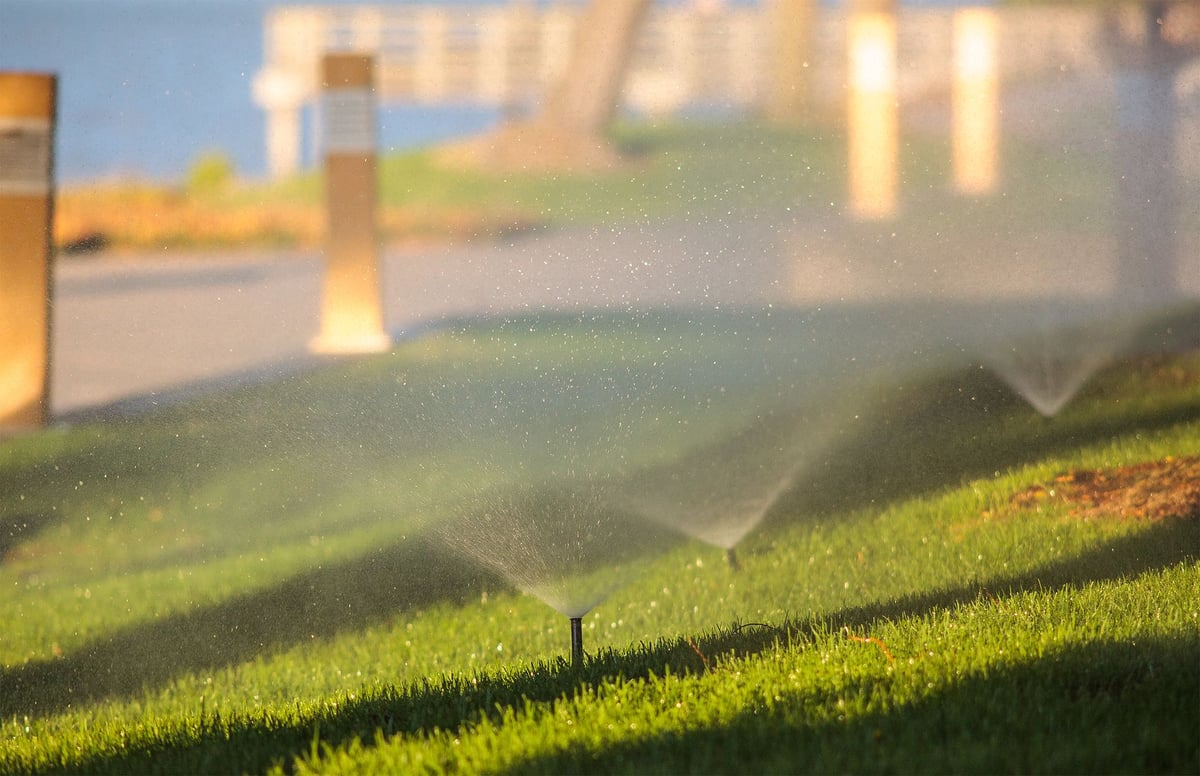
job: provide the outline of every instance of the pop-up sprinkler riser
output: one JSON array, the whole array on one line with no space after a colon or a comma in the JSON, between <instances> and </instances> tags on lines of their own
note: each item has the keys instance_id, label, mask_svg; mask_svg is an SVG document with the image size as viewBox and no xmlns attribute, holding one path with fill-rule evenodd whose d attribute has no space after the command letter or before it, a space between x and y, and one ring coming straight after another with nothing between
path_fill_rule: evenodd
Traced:
<instances>
[{"instance_id":1,"label":"pop-up sprinkler riser","mask_svg":"<svg viewBox=\"0 0 1200 776\"><path fill-rule=\"evenodd\" d=\"M572 661L573 665L578 665L582 664L584 655L582 637L582 620L579 616L570 618L571 646Z\"/></svg>"}]
</instances>

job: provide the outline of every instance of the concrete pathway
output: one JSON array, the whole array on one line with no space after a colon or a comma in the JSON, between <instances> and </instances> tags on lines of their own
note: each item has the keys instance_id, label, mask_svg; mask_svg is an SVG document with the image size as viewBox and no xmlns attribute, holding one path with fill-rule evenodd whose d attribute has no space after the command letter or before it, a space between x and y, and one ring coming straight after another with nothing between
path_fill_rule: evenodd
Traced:
<instances>
[{"instance_id":1,"label":"concrete pathway","mask_svg":"<svg viewBox=\"0 0 1200 776\"><path fill-rule=\"evenodd\" d=\"M56 266L51 407L54 417L67 420L88 414L135 409L177 397L182 392L244 380L264 379L319 363L308 347L319 327L322 262L318 253L217 255L183 254L64 260ZM660 225L652 229L580 229L523 237L509 242L389 252L382 259L385 325L394 337L406 336L447 318L550 309L691 304L706 300L749 301L761 295L761 283L772 284L764 261L773 254L772 231L712 230Z\"/></svg>"},{"instance_id":2,"label":"concrete pathway","mask_svg":"<svg viewBox=\"0 0 1200 776\"><path fill-rule=\"evenodd\" d=\"M410 336L448 318L552 309L615 308L635 310L666 307L766 304L826 305L884 299L940 298L962 300L1111 297L1114 289L1112 239L1068 234L1002 235L961 244L905 241L880 225L854 225L829 212L814 211L760 220L679 222L553 231L497 243L387 252L382 262L385 324L394 337ZM51 413L61 421L134 410L231 382L267 379L321 363L307 348L319 327L322 261L316 252L296 254L181 255L68 259L56 266ZM1194 234L1182 244L1181 293L1200 300L1200 242Z\"/></svg>"}]
</instances>

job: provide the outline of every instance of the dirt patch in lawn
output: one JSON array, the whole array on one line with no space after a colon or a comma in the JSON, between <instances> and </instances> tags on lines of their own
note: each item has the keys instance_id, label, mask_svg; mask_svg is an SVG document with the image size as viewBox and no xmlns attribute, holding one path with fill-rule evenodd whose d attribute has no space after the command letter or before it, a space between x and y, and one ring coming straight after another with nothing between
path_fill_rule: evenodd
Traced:
<instances>
[{"instance_id":1,"label":"dirt patch in lawn","mask_svg":"<svg viewBox=\"0 0 1200 776\"><path fill-rule=\"evenodd\" d=\"M1100 470L1073 470L1056 478L1052 484L1032 486L1012 496L1011 505L1021 509L1034 509L1049 503L1069 503L1071 514L1083 518L1116 518L1158 521L1169 518L1200 520L1200 457L1169 457L1159 460Z\"/></svg>"}]
</instances>

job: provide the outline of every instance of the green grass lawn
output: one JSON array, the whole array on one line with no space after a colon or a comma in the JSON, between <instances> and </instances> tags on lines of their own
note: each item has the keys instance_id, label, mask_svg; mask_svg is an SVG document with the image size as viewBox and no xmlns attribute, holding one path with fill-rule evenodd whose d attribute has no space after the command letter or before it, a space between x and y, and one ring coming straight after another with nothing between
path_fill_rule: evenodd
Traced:
<instances>
[{"instance_id":1,"label":"green grass lawn","mask_svg":"<svg viewBox=\"0 0 1200 776\"><path fill-rule=\"evenodd\" d=\"M621 123L611 133L614 144L625 152L627 165L610 170L584 173L499 172L445 165L432 149L386 154L380 157L378 178L380 206L418 210L444 208L486 213L523 214L529 223L543 225L614 223L671 218L701 219L733 213L773 216L790 209L839 213L845 205L846 138L843 129L821 125L789 130L753 121L717 122L680 122L659 124ZM1102 156L1006 139L1002 162L1003 180L997 196L981 199L955 197L951 185L951 154L949 138L907 132L897 160L904 208L936 216L908 225L915 228L923 223L930 234L957 228L1005 231L1017 220L1029 227L1096 228L1097 214L1108 212L1113 185L1111 162ZM251 186L226 194L237 202L323 202L321 171L310 171L281 182Z\"/></svg>"},{"instance_id":2,"label":"green grass lawn","mask_svg":"<svg viewBox=\"0 0 1200 776\"><path fill-rule=\"evenodd\" d=\"M380 239L387 242L487 239L522 231L572 225L647 223L663 219L702 221L729 217L774 220L829 218L846 208L846 143L843 129L820 125L788 130L755 121L642 123L626 120L613 128L612 141L625 152L626 163L613 169L585 173L505 172L449 164L433 149L380 154L377 173ZM1000 149L1000 179L996 191L986 197L962 197L952 190L950 138L906 129L898 153L900 218L875 224L853 224L838 220L836 229L857 231L866 242L921 246L977 240L981 234L1003 243L1015 237L1027 246L1041 234L1092 237L1108 235L1118 183L1109 152L1006 135ZM319 247L323 241L324 179L318 168L278 181L225 179L181 188L138 183L65 189L56 205L56 240L64 246L90 238L116 250L176 248ZM1200 211L1183 207L1178 214L1181 239L1192 239L1200 225ZM1179 202L1191 201L1198 191L1195 177L1180 176ZM198 158L196 176L222 161ZM1075 118L1092 124L1103 117Z\"/></svg>"},{"instance_id":3,"label":"green grass lawn","mask_svg":"<svg viewBox=\"0 0 1200 776\"><path fill-rule=\"evenodd\" d=\"M1068 473L1200 456L1200 353L1126 359L1097 374L1057 418L1043 419L989 373L955 359L912 363L844 357L874 336L825 313L566 316L461 325L398 344L391 354L343 362L270 384L223 392L134 417L62 428L0 442L0 719L0 773L103 773L370 772L1198 772L1200 758L1200 520L1195 512L1154 519L1119 513L1082 513L1084 505L1050 494ZM737 547L741 570L726 564L723 550L656 524L630 530L630 496L699 469L714 476L686 481L700 502L726 497L781 456L796 461L761 521ZM480 563L454 543L456 521L494 519L516 502L548 541L519 562L602 581L611 592L583 616L586 660L570 663L567 616L515 587L503 564ZM499 537L516 529L492 522L492 553L508 552ZM571 495L576 484L602 496L602 509ZM557 558L584 547L565 570Z\"/></svg>"},{"instance_id":4,"label":"green grass lawn","mask_svg":"<svg viewBox=\"0 0 1200 776\"><path fill-rule=\"evenodd\" d=\"M497 172L444 164L433 149L380 155L378 173L380 205L413 208L446 207L484 211L497 209L524 212L541 223L610 223L621 220L704 214L736 208L774 206L780 208L805 200L826 201L839 195L844 184L839 176L845 157L843 134L833 130L792 131L750 122L714 123L675 122L662 125L627 123L615 127L612 141L626 153L627 165L598 172ZM277 201L321 202L324 195L322 173L316 169L276 183L249 186L225 193L226 197L242 202ZM931 157L944 152L941 144L917 143L905 159L912 175L930 174Z\"/></svg>"}]
</instances>

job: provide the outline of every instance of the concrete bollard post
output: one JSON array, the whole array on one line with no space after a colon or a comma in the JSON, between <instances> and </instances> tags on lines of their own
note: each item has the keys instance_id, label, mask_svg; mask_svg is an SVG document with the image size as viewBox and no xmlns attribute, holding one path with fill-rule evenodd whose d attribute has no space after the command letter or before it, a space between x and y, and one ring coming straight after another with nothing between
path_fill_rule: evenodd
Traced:
<instances>
[{"instance_id":1,"label":"concrete bollard post","mask_svg":"<svg viewBox=\"0 0 1200 776\"><path fill-rule=\"evenodd\" d=\"M375 97L371 56L339 53L324 56L322 67L327 226L326 270L321 311L321 330L311 346L316 353L353 353L380 352L390 347L390 339L384 332L375 213L376 203Z\"/></svg>"},{"instance_id":2,"label":"concrete bollard post","mask_svg":"<svg viewBox=\"0 0 1200 776\"><path fill-rule=\"evenodd\" d=\"M0 430L36 429L45 425L49 415L51 265L53 208L53 147L57 80L55 74L0 72Z\"/></svg>"},{"instance_id":3,"label":"concrete bollard post","mask_svg":"<svg viewBox=\"0 0 1200 776\"><path fill-rule=\"evenodd\" d=\"M972 195L982 195L992 192L997 184L998 96L996 54L996 15L994 9L979 7L956 10L953 19L953 113L952 148L954 184L958 191Z\"/></svg>"},{"instance_id":4,"label":"concrete bollard post","mask_svg":"<svg viewBox=\"0 0 1200 776\"><path fill-rule=\"evenodd\" d=\"M886 10L854 11L849 18L848 41L849 68L848 123L848 208L851 215L865 219L881 219L894 216L897 205L898 167L898 121L896 55L896 22L894 13Z\"/></svg>"}]
</instances>

